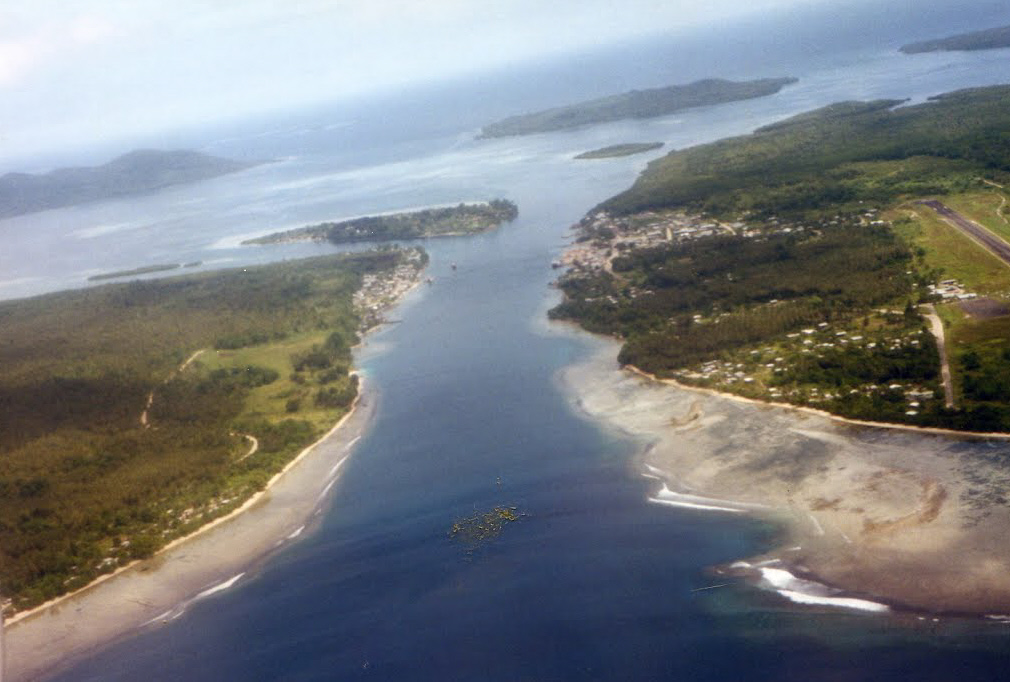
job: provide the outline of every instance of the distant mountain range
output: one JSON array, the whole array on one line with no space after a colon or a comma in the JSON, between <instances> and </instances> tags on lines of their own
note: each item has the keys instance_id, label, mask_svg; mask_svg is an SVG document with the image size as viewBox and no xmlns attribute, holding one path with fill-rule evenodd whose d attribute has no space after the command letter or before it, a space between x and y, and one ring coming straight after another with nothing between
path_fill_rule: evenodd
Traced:
<instances>
[{"instance_id":1,"label":"distant mountain range","mask_svg":"<svg viewBox=\"0 0 1010 682\"><path fill-rule=\"evenodd\" d=\"M1010 47L1010 25L1001 27L957 35L944 38L913 43L901 47L899 51L908 54L942 51L968 51L994 49Z\"/></svg>"},{"instance_id":2,"label":"distant mountain range","mask_svg":"<svg viewBox=\"0 0 1010 682\"><path fill-rule=\"evenodd\" d=\"M64 168L41 174L9 173L0 177L0 219L51 209L145 193L175 185L200 181L235 172L257 165L262 162L242 162L212 156L193 151L135 150L100 166Z\"/></svg>"},{"instance_id":3,"label":"distant mountain range","mask_svg":"<svg viewBox=\"0 0 1010 682\"><path fill-rule=\"evenodd\" d=\"M480 137L485 138L512 136L554 131L630 118L649 118L667 115L686 109L762 97L777 93L785 86L797 82L796 78L786 77L737 82L719 79L700 80L686 85L677 85L660 88L630 91L625 93L533 113L514 116L488 125L482 129Z\"/></svg>"}]
</instances>

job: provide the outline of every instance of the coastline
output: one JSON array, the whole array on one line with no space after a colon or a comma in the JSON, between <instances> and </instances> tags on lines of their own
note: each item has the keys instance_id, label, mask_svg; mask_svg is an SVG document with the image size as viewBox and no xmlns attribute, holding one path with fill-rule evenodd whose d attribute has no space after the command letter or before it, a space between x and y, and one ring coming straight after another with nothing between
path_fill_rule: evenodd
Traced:
<instances>
[{"instance_id":1,"label":"coastline","mask_svg":"<svg viewBox=\"0 0 1010 682\"><path fill-rule=\"evenodd\" d=\"M319 439L305 448L261 489L237 509L166 545L149 559L132 562L78 590L17 615L5 625L4 655L8 680L31 679L54 672L91 652L143 628L176 619L191 602L231 587L268 556L299 536L319 514L340 474L340 469L371 422L376 396L362 380L357 397L348 412Z\"/></svg>"},{"instance_id":2,"label":"coastline","mask_svg":"<svg viewBox=\"0 0 1010 682\"><path fill-rule=\"evenodd\" d=\"M657 484L649 502L681 508L678 513L751 514L774 522L784 528L777 546L764 554L713 569L723 575L745 579L808 608L993 617L1010 612L1010 551L1005 548L1005 529L1010 520L1010 505L1002 498L1010 477L999 465L999 449L986 451L992 444L969 442L988 435L859 422L809 408L774 404L651 378L620 368L616 360L620 342L591 335L597 342L590 357L562 371L561 382L577 408L597 423L631 437L642 445L632 465Z\"/></svg>"},{"instance_id":3,"label":"coastline","mask_svg":"<svg viewBox=\"0 0 1010 682\"><path fill-rule=\"evenodd\" d=\"M15 615L3 625L0 678L11 681L34 679L58 672L89 654L149 627L156 627L182 616L190 604L231 588L270 557L317 523L345 464L372 421L378 396L359 369L354 370L359 377L358 392L346 413L318 439L304 448L257 492L236 509L169 543L150 558L131 562L77 590ZM405 302L420 285L422 270L418 270L407 288L382 307L386 310ZM376 333L385 325L381 319L364 332L355 348L363 346L368 335Z\"/></svg>"},{"instance_id":4,"label":"coastline","mask_svg":"<svg viewBox=\"0 0 1010 682\"><path fill-rule=\"evenodd\" d=\"M1002 432L984 432L966 431L936 427L928 427L890 422L882 422L844 417L825 410L789 403L764 400L709 388L685 384L674 379L662 379L633 365L627 365L624 369L651 381L672 386L682 390L695 392L752 405L774 407L823 417L842 424L863 427L878 428L967 439L977 439L1010 440L1010 433Z\"/></svg>"}]
</instances>

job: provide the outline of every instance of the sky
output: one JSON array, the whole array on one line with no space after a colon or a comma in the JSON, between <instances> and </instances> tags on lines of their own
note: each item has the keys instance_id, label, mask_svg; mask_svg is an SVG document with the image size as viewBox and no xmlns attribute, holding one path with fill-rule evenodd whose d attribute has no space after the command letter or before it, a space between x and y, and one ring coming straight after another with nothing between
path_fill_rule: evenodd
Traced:
<instances>
[{"instance_id":1,"label":"sky","mask_svg":"<svg viewBox=\"0 0 1010 682\"><path fill-rule=\"evenodd\" d=\"M787 7L849 0L475 0L127 0L34 0L0 5L0 162L87 141L94 143L201 122L348 98L405 85L450 78L659 33L672 33L749 14Z\"/></svg>"}]
</instances>

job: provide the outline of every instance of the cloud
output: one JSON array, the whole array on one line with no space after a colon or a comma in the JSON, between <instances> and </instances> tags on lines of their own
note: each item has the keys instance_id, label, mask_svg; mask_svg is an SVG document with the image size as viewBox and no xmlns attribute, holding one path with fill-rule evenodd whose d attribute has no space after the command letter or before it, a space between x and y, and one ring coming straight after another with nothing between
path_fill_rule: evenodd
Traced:
<instances>
[{"instance_id":1,"label":"cloud","mask_svg":"<svg viewBox=\"0 0 1010 682\"><path fill-rule=\"evenodd\" d=\"M51 50L51 43L41 35L34 35L0 42L0 86L10 86L19 82L38 65L42 63Z\"/></svg>"},{"instance_id":2,"label":"cloud","mask_svg":"<svg viewBox=\"0 0 1010 682\"><path fill-rule=\"evenodd\" d=\"M25 83L31 75L54 61L73 58L73 52L105 41L118 34L112 23L100 17L92 15L80 15L61 22L46 23L16 37L0 40L0 87L9 87Z\"/></svg>"}]
</instances>

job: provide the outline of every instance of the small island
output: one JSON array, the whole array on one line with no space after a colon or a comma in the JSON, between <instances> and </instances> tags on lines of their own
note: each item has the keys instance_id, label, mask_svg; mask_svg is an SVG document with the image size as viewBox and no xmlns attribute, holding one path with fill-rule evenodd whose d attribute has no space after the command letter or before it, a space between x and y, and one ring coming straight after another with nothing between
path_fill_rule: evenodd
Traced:
<instances>
[{"instance_id":1,"label":"small island","mask_svg":"<svg viewBox=\"0 0 1010 682\"><path fill-rule=\"evenodd\" d=\"M362 217L336 222L327 222L272 234L243 241L242 245L262 245L306 241L327 241L334 244L418 239L436 237L468 235L490 230L504 223L513 221L518 215L518 208L515 203L504 199L495 199L485 203L459 204L455 206Z\"/></svg>"},{"instance_id":2,"label":"small island","mask_svg":"<svg viewBox=\"0 0 1010 682\"><path fill-rule=\"evenodd\" d=\"M662 148L665 144L661 142L654 142L650 143L628 143L609 146L582 153L574 157L576 160L586 160L616 158L639 154Z\"/></svg>"},{"instance_id":3,"label":"small island","mask_svg":"<svg viewBox=\"0 0 1010 682\"><path fill-rule=\"evenodd\" d=\"M100 281L130 277L169 271L183 267L187 268L196 267L203 263L199 261L187 263L181 265L176 263L172 264L157 264L130 269L97 274L88 277L88 281Z\"/></svg>"},{"instance_id":4,"label":"small island","mask_svg":"<svg viewBox=\"0 0 1010 682\"><path fill-rule=\"evenodd\" d=\"M900 52L907 54L912 54L942 51L973 51L1006 48L1010 46L1010 25L995 28L955 35L949 37L912 43L901 47Z\"/></svg>"},{"instance_id":5,"label":"small island","mask_svg":"<svg viewBox=\"0 0 1010 682\"><path fill-rule=\"evenodd\" d=\"M763 97L777 93L785 86L798 82L796 78L786 77L737 82L719 79L700 80L689 84L634 91L532 113L514 116L485 126L481 131L479 138L507 137L570 129L593 124L605 123L624 119L660 117L688 109Z\"/></svg>"},{"instance_id":6,"label":"small island","mask_svg":"<svg viewBox=\"0 0 1010 682\"><path fill-rule=\"evenodd\" d=\"M237 161L208 155L193 151L136 150L100 166L63 168L42 174L9 173L0 177L0 219L52 209L146 193L176 185L196 182L247 169L261 163Z\"/></svg>"}]
</instances>

